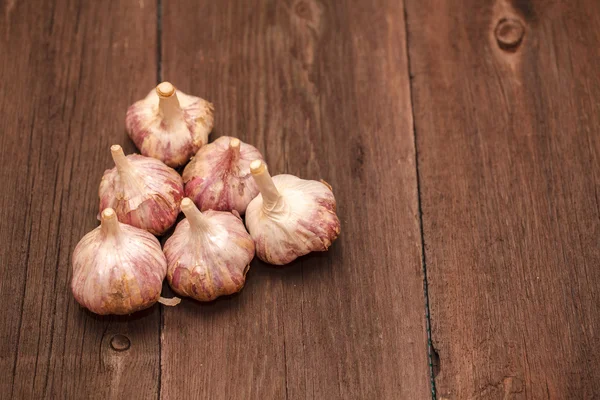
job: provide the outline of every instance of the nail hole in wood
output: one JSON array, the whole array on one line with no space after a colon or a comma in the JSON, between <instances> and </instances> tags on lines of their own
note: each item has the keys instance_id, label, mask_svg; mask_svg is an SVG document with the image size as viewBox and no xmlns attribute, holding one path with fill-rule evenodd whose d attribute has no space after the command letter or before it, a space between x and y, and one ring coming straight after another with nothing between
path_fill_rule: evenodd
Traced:
<instances>
[{"instance_id":1,"label":"nail hole in wood","mask_svg":"<svg viewBox=\"0 0 600 400\"><path fill-rule=\"evenodd\" d=\"M113 350L121 352L121 351L125 351L129 349L131 344L129 338L121 334L116 334L118 335L113 336L110 342L111 347Z\"/></svg>"},{"instance_id":2,"label":"nail hole in wood","mask_svg":"<svg viewBox=\"0 0 600 400\"><path fill-rule=\"evenodd\" d=\"M515 51L522 41L525 31L523 25L519 20L511 18L502 18L498 23L495 29L495 37L500 48L507 51Z\"/></svg>"}]
</instances>

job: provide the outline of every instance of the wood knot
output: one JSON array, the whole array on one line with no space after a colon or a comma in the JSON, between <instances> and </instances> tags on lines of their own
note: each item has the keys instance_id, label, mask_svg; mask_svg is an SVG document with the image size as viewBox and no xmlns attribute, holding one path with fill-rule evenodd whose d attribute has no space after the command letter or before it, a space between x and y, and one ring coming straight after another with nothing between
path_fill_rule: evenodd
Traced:
<instances>
[{"instance_id":1,"label":"wood knot","mask_svg":"<svg viewBox=\"0 0 600 400\"><path fill-rule=\"evenodd\" d=\"M521 43L525 32L523 24L519 20L511 18L502 18L498 23L495 29L495 37L500 48L507 51L515 51L516 49Z\"/></svg>"},{"instance_id":2,"label":"wood knot","mask_svg":"<svg viewBox=\"0 0 600 400\"><path fill-rule=\"evenodd\" d=\"M303 19L307 20L311 20L312 18L312 13L310 5L305 1L300 1L295 5L294 10L297 16Z\"/></svg>"},{"instance_id":3,"label":"wood knot","mask_svg":"<svg viewBox=\"0 0 600 400\"><path fill-rule=\"evenodd\" d=\"M113 336L110 342L110 345L112 349L119 352L128 350L130 347L130 343L131 345L129 338L121 334L116 334L118 335Z\"/></svg>"}]
</instances>

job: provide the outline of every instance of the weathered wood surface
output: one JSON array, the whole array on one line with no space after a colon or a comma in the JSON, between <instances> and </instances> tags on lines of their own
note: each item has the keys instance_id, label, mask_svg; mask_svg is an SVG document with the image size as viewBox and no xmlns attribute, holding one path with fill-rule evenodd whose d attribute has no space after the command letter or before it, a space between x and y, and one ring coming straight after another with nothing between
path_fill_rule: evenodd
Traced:
<instances>
[{"instance_id":1,"label":"weathered wood surface","mask_svg":"<svg viewBox=\"0 0 600 400\"><path fill-rule=\"evenodd\" d=\"M161 396L166 399L184 398L188 393L211 399L423 399L431 396L428 372L414 147L406 53L404 14L402 1L270 1L266 0L202 2L190 1L163 2L162 78L173 81L181 90L201 95L215 103L216 117L213 136L234 135L257 146L263 152L273 174L289 173L312 179L323 178L333 186L338 202L343 233L328 253L308 256L285 268L274 268L254 261L242 294L204 306L188 300L177 307L164 310Z\"/></svg>"},{"instance_id":2,"label":"weathered wood surface","mask_svg":"<svg viewBox=\"0 0 600 400\"><path fill-rule=\"evenodd\" d=\"M439 399L590 399L600 397L598 335L600 331L600 210L598 192L600 169L600 73L600 1L552 1L411 0L407 2L409 52L425 240L433 339L441 360L436 382ZM502 18L513 24L495 29ZM519 23L525 33L519 42Z\"/></svg>"},{"instance_id":3,"label":"weathered wood surface","mask_svg":"<svg viewBox=\"0 0 600 400\"><path fill-rule=\"evenodd\" d=\"M416 177L402 3L382 0L356 8L351 1L337 3L252 1L198 2L182 1L160 4L153 1L82 2L59 0L48 2L1 1L1 126L4 159L2 200L1 295L5 309L0 330L1 398L205 398L427 398L429 394ZM161 72L183 90L199 94L216 103L217 125L213 137L229 133L256 144L265 154L272 171L328 180L338 197L343 233L329 253L306 257L281 270L255 261L242 294L206 305L188 301L161 312L158 306L132 317L99 318L81 309L70 295L71 252L82 235L96 226L97 188L102 172L111 165L108 146L119 142L129 151L135 150L123 131L125 107L146 94ZM162 48L162 69L156 54Z\"/></svg>"},{"instance_id":4,"label":"weathered wood surface","mask_svg":"<svg viewBox=\"0 0 600 400\"><path fill-rule=\"evenodd\" d=\"M176 1L74 1L24 2L0 0L0 110L0 143L3 154L0 201L0 298L5 308L0 325L0 398L133 398L418 399L430 397L423 296L419 204L421 199L434 343L440 356L436 384L439 399L584 399L600 397L597 340L600 324L599 169L600 3L590 0L568 2L447 0L365 1L270 0ZM335 189L343 233L328 253L306 256L284 269L253 262L243 293L205 305L185 300L178 306L120 318L99 318L81 309L70 295L70 257L77 240L96 225L97 187L103 170L111 165L108 147L115 142L135 150L123 130L125 110L131 102L144 96L162 75L184 91L203 96L216 104L216 127L212 137L231 134L254 144L264 153L272 171L328 181Z\"/></svg>"},{"instance_id":5,"label":"weathered wood surface","mask_svg":"<svg viewBox=\"0 0 600 400\"><path fill-rule=\"evenodd\" d=\"M64 399L157 398L159 382L159 308L128 318L100 318L86 312L77 305L70 292L71 253L78 240L96 225L98 183L103 172L110 164L109 145L122 143L128 151L134 151L124 131L124 115L129 103L144 94L156 81L156 10L154 1L70 1L66 0L26 2L8 0L0 2L0 137L2 153L0 204L0 238L0 298L3 309L0 330L0 398L30 399L49 398ZM131 342L129 350L116 353L109 344L115 334L125 334Z\"/></svg>"}]
</instances>

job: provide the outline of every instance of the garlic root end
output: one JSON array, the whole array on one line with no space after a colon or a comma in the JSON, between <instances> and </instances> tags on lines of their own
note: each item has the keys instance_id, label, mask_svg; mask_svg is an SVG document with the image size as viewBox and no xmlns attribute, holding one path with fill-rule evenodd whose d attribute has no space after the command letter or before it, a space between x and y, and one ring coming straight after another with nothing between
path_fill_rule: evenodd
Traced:
<instances>
[{"instance_id":1,"label":"garlic root end","mask_svg":"<svg viewBox=\"0 0 600 400\"><path fill-rule=\"evenodd\" d=\"M167 306L175 306L181 303L181 299L177 297L169 298L165 298L161 296L158 300L159 303L164 305Z\"/></svg>"}]
</instances>

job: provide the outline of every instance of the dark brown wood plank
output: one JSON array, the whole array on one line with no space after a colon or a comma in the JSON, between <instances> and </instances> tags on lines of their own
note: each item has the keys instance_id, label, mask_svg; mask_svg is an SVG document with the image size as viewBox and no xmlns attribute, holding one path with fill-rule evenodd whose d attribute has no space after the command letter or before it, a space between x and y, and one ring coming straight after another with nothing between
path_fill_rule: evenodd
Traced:
<instances>
[{"instance_id":1,"label":"dark brown wood plank","mask_svg":"<svg viewBox=\"0 0 600 400\"><path fill-rule=\"evenodd\" d=\"M327 254L310 255L281 270L254 261L242 294L204 306L188 300L177 307L164 310L161 395L166 399L182 398L191 392L200 398L289 399L423 399L430 396L425 325L415 164L402 1L279 1L257 0L190 1L164 2L162 47L164 79L174 82L181 90L205 97L215 103L215 130L211 138L231 134L255 145L263 152L273 174L290 173L313 179L322 178L332 184L338 201L343 233Z\"/></svg>"},{"instance_id":2,"label":"dark brown wood plank","mask_svg":"<svg viewBox=\"0 0 600 400\"><path fill-rule=\"evenodd\" d=\"M0 298L4 309L0 329L0 397L24 399L43 398L156 398L158 393L160 320L158 308L132 318L100 318L84 311L74 300L70 290L71 254L79 238L97 225L98 185L103 171L111 165L109 146L117 142L134 151L124 131L124 116L129 103L143 96L154 83L156 74L156 10L154 1L73 1L66 0L27 2L8 0L0 3L0 70L1 148L3 152L0 180L4 189L0 192L0 235L4 243L0 246ZM118 353L111 349L110 341L116 333L125 334L131 341L131 349Z\"/></svg>"},{"instance_id":3,"label":"dark brown wood plank","mask_svg":"<svg viewBox=\"0 0 600 400\"><path fill-rule=\"evenodd\" d=\"M440 371L436 379L438 395L443 399L588 399L600 397L600 354L596 344L600 330L600 251L599 190L600 122L600 1L553 1L407 0L409 47L431 311L433 340L440 357ZM503 18L519 21L494 33ZM519 46L518 24L525 29Z\"/></svg>"}]
</instances>

